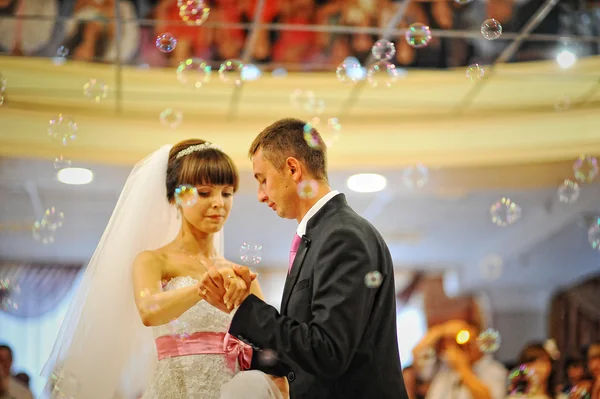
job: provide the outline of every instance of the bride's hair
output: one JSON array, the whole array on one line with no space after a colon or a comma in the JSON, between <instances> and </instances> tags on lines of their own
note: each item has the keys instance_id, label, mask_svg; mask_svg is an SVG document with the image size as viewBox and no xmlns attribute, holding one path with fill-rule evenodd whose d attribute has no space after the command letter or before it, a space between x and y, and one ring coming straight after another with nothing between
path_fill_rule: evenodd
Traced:
<instances>
[{"instance_id":1,"label":"bride's hair","mask_svg":"<svg viewBox=\"0 0 600 399\"><path fill-rule=\"evenodd\" d=\"M175 190L182 185L191 185L193 186L205 184L224 185L231 185L237 192L239 181L239 174L236 166L233 161L227 154L216 148L204 148L198 151L194 151L178 158L177 153L190 147L207 143L205 140L197 139L188 139L175 144L170 151L168 161L166 177L166 182L167 198L169 202L174 203Z\"/></svg>"}]
</instances>

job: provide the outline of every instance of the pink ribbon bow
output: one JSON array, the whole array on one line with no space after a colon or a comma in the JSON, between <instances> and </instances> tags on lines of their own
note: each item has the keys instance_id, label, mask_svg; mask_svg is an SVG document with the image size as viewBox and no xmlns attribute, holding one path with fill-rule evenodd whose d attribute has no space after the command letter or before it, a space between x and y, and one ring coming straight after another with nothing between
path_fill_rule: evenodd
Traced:
<instances>
[{"instance_id":1,"label":"pink ribbon bow","mask_svg":"<svg viewBox=\"0 0 600 399\"><path fill-rule=\"evenodd\" d=\"M241 341L235 337L227 333L225 336L223 349L227 360L228 367L235 372L235 368L236 362L239 362L240 369L241 371L250 369L253 350L251 346Z\"/></svg>"}]
</instances>

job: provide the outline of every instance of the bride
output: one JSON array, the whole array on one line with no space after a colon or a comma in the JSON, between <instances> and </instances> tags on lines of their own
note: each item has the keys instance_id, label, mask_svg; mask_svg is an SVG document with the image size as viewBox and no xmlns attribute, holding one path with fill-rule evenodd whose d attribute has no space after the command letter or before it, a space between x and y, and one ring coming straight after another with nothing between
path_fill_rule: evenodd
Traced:
<instances>
[{"instance_id":1,"label":"bride","mask_svg":"<svg viewBox=\"0 0 600 399\"><path fill-rule=\"evenodd\" d=\"M223 258L223 226L229 214L239 178L234 162L216 145L200 140L187 140L172 146L164 146L136 165L128 178L109 223L89 264L70 307L44 372L51 375L52 397L98 399L137 399L143 391L143 399L232 399L242 397L246 399L280 399L288 396L287 380L248 370L252 360L252 348L227 334L232 312L246 289L262 298L257 281L247 284L228 267L217 268L228 287L222 298L209 298L201 282L210 265L228 265Z\"/></svg>"}]
</instances>

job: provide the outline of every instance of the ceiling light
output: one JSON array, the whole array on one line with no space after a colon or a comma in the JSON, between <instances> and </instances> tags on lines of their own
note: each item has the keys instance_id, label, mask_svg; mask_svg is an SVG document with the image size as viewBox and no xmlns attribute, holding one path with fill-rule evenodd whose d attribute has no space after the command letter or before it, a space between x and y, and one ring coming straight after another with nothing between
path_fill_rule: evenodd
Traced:
<instances>
[{"instance_id":1,"label":"ceiling light","mask_svg":"<svg viewBox=\"0 0 600 399\"><path fill-rule=\"evenodd\" d=\"M59 181L65 184L76 185L80 185L89 184L93 179L93 172L89 169L73 167L65 168L58 170L57 177Z\"/></svg>"},{"instance_id":2,"label":"ceiling light","mask_svg":"<svg viewBox=\"0 0 600 399\"><path fill-rule=\"evenodd\" d=\"M569 68L574 65L577 60L577 56L572 52L567 50L564 50L557 54L556 59L557 62L561 68L565 69Z\"/></svg>"},{"instance_id":3,"label":"ceiling light","mask_svg":"<svg viewBox=\"0 0 600 399\"><path fill-rule=\"evenodd\" d=\"M357 174L352 176L348 178L347 183L348 188L353 191L363 193L369 193L382 191L387 185L387 181L385 177L381 175L377 174L367 173L362 174Z\"/></svg>"}]
</instances>

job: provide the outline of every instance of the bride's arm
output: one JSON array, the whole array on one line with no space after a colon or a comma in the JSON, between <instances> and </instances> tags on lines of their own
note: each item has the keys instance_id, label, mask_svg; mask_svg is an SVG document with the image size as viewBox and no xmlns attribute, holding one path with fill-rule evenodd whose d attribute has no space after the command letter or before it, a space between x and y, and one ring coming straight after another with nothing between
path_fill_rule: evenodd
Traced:
<instances>
[{"instance_id":1,"label":"bride's arm","mask_svg":"<svg viewBox=\"0 0 600 399\"><path fill-rule=\"evenodd\" d=\"M135 302L142 321L145 326L156 326L165 324L177 318L186 311L202 299L199 294L198 286L194 285L170 291L162 292L161 282L162 274L161 262L157 255L149 251L144 251L138 255L134 261L133 268L133 286Z\"/></svg>"}]
</instances>

